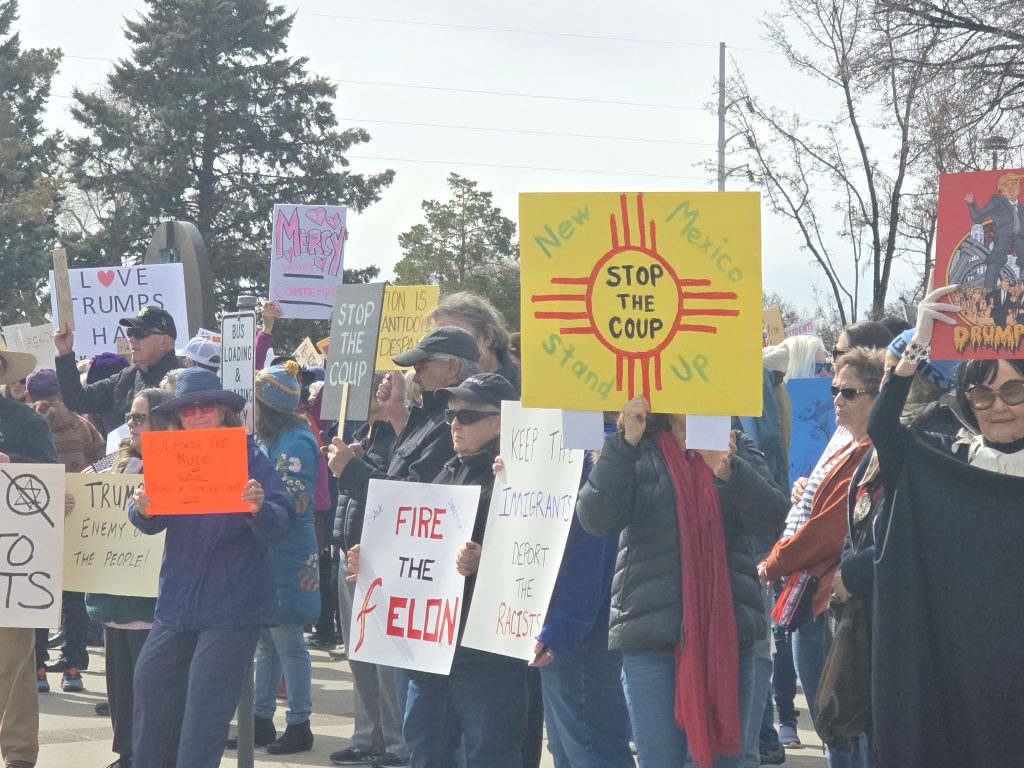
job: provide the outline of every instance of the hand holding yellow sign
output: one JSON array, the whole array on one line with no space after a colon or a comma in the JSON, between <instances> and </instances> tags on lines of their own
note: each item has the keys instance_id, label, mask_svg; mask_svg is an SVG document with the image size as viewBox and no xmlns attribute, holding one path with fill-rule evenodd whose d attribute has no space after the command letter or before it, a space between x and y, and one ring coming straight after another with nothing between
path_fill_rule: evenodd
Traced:
<instances>
[{"instance_id":1,"label":"hand holding yellow sign","mask_svg":"<svg viewBox=\"0 0 1024 768\"><path fill-rule=\"evenodd\" d=\"M524 406L614 411L634 395L645 395L656 412L744 415L761 414L761 334L760 213L758 193L521 194L520 201Z\"/></svg>"}]
</instances>

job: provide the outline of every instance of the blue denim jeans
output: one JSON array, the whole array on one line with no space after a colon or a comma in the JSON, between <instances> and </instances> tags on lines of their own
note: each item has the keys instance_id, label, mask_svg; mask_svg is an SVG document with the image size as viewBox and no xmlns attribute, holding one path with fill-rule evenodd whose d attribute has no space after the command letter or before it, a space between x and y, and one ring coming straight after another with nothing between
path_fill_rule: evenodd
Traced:
<instances>
[{"instance_id":1,"label":"blue denim jeans","mask_svg":"<svg viewBox=\"0 0 1024 768\"><path fill-rule=\"evenodd\" d=\"M450 675L410 680L403 734L409 751L412 768L435 768L453 765L456 741L461 741L464 768L522 768L522 747L526 732L527 703L526 662L474 649L460 647L456 651Z\"/></svg>"},{"instance_id":2,"label":"blue denim jeans","mask_svg":"<svg viewBox=\"0 0 1024 768\"><path fill-rule=\"evenodd\" d=\"M825 613L816 619L809 615L800 623L792 634L792 650L796 669L812 718L815 711L815 698L821 675L831 644L831 635ZM861 737L851 756L826 748L826 755L830 768L866 768L866 739Z\"/></svg>"},{"instance_id":3,"label":"blue denim jeans","mask_svg":"<svg viewBox=\"0 0 1024 768\"><path fill-rule=\"evenodd\" d=\"M675 664L674 653L670 651L629 651L623 653L623 686L630 714L640 768L661 768L686 765L689 758L686 734L676 724L674 715L675 689ZM739 755L725 756L715 756L713 768L736 768L739 764Z\"/></svg>"},{"instance_id":4,"label":"blue denim jeans","mask_svg":"<svg viewBox=\"0 0 1024 768\"><path fill-rule=\"evenodd\" d=\"M308 649L304 641L302 625L282 625L261 629L257 646L254 697L254 715L263 718L272 718L276 708L276 701L283 670L288 698L288 710L285 721L290 725L303 723L309 719L312 711L311 674L311 664Z\"/></svg>"},{"instance_id":5,"label":"blue denim jeans","mask_svg":"<svg viewBox=\"0 0 1024 768\"><path fill-rule=\"evenodd\" d=\"M764 715L770 692L770 683L773 665L770 640L765 639L754 642L748 649L742 649L740 656L740 674L745 674L744 656L749 657L749 695L744 695L744 682L740 680L741 700L742 756L740 765L744 768L760 768L760 736Z\"/></svg>"},{"instance_id":6,"label":"blue denim jeans","mask_svg":"<svg viewBox=\"0 0 1024 768\"><path fill-rule=\"evenodd\" d=\"M607 649L607 624L602 624L591 631L580 646L569 652L558 655L552 663L541 668L545 719L547 727L548 746L555 768L633 768L634 763L629 746L630 734L629 717L621 682L621 653Z\"/></svg>"}]
</instances>

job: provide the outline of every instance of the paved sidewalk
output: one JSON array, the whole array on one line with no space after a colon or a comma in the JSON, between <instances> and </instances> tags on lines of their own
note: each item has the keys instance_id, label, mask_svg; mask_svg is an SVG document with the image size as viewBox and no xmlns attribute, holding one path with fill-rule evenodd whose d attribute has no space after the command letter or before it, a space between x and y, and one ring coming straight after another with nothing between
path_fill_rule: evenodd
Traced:
<instances>
[{"instance_id":1,"label":"paved sidewalk","mask_svg":"<svg viewBox=\"0 0 1024 768\"><path fill-rule=\"evenodd\" d=\"M49 674L52 693L40 694L40 750L38 768L104 768L117 757L110 751L111 733L109 719L95 715L94 704L105 700L104 659L103 649L90 648L90 669L83 673L85 692L69 694L62 693L59 688L60 674ZM352 681L347 662L330 658L326 651L312 649L314 714L311 719L315 737L314 750L296 755L277 757L269 755L262 749L256 749L256 764L268 766L330 766L329 753L345 747L353 726L353 704ZM826 768L819 741L813 731L802 728L799 735L806 746L799 750L791 750L786 765L792 768ZM234 752L226 752L221 766L235 768ZM279 732L284 729L284 709L279 708L275 719ZM542 767L552 768L551 756L545 751ZM806 713L802 698L797 705Z\"/></svg>"}]
</instances>

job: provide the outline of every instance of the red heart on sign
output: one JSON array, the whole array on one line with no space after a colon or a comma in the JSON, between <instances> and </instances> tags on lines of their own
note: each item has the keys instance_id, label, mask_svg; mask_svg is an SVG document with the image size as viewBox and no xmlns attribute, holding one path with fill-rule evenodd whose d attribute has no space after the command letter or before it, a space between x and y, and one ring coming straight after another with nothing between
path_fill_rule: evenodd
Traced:
<instances>
[{"instance_id":1,"label":"red heart on sign","mask_svg":"<svg viewBox=\"0 0 1024 768\"><path fill-rule=\"evenodd\" d=\"M108 270L104 271L97 271L97 279L106 287L110 286L114 280L115 276L115 272L112 270Z\"/></svg>"}]
</instances>

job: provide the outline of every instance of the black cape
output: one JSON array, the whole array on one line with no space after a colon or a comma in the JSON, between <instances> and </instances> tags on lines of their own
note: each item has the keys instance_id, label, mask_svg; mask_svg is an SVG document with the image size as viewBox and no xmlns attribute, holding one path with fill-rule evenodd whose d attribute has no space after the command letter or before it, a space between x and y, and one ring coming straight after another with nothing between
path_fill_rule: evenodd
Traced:
<instances>
[{"instance_id":1,"label":"black cape","mask_svg":"<svg viewBox=\"0 0 1024 768\"><path fill-rule=\"evenodd\" d=\"M881 768L956 768L1024 765L1024 480L974 468L913 433L904 432L902 471L876 555L872 664L873 736Z\"/></svg>"}]
</instances>

